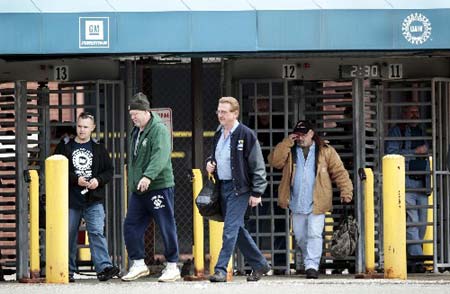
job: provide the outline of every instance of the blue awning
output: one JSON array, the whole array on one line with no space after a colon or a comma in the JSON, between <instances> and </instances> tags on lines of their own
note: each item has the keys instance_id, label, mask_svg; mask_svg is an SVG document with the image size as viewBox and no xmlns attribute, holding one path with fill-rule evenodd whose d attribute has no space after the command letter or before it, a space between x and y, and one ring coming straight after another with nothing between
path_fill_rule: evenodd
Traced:
<instances>
[{"instance_id":1,"label":"blue awning","mask_svg":"<svg viewBox=\"0 0 450 294\"><path fill-rule=\"evenodd\" d=\"M66 1L40 0L16 0L12 1L0 1L0 25L2 36L0 44L0 54L103 54L210 53L269 52L381 50L401 50L450 49L450 0L373 0L369 1L353 0L186 0L88 0Z\"/></svg>"}]
</instances>

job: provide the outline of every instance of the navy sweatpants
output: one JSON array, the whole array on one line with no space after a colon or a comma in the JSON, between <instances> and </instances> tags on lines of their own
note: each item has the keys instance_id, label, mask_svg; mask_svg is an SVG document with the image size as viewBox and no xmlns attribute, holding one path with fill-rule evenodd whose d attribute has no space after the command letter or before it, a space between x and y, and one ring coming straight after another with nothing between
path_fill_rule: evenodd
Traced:
<instances>
[{"instance_id":1,"label":"navy sweatpants","mask_svg":"<svg viewBox=\"0 0 450 294\"><path fill-rule=\"evenodd\" d=\"M164 256L167 262L178 262L178 251L177 230L174 215L174 187L150 191L142 195L132 193L129 203L127 214L124 223L124 237L127 250L130 260L144 259L145 255L144 250L144 234L152 218L154 219L160 230L165 248Z\"/></svg>"}]
</instances>

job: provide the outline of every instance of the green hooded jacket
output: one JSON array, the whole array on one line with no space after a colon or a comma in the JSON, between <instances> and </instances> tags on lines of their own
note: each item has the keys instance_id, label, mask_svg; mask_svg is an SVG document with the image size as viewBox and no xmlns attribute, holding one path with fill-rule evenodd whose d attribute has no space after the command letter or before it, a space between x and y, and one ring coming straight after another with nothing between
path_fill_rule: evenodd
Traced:
<instances>
[{"instance_id":1,"label":"green hooded jacket","mask_svg":"<svg viewBox=\"0 0 450 294\"><path fill-rule=\"evenodd\" d=\"M171 160L171 138L168 129L157 114L151 111L152 117L141 134L139 138L136 157L134 154L135 146L135 139L140 129L134 126L129 141L130 151L129 149L128 172L128 187L129 191L141 194L143 194L137 190L137 186L141 178L144 176L152 180L148 190L154 190L168 188L174 186L174 179Z\"/></svg>"}]
</instances>

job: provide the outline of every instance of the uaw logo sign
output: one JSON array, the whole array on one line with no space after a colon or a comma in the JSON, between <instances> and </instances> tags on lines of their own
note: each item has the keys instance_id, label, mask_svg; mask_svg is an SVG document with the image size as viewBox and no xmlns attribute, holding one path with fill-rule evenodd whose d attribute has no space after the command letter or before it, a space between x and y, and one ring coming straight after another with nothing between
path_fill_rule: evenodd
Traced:
<instances>
[{"instance_id":1,"label":"uaw logo sign","mask_svg":"<svg viewBox=\"0 0 450 294\"><path fill-rule=\"evenodd\" d=\"M403 35L408 42L415 45L420 45L426 42L430 38L432 30L431 23L427 17L420 13L412 13L404 19L402 25L402 29Z\"/></svg>"},{"instance_id":2,"label":"uaw logo sign","mask_svg":"<svg viewBox=\"0 0 450 294\"><path fill-rule=\"evenodd\" d=\"M79 49L92 48L109 48L109 17L79 17Z\"/></svg>"}]
</instances>

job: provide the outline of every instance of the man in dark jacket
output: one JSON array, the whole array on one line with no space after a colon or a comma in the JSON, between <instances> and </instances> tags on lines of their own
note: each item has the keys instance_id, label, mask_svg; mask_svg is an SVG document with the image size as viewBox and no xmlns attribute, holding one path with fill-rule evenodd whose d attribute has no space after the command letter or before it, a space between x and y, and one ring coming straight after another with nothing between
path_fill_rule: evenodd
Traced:
<instances>
[{"instance_id":1,"label":"man in dark jacket","mask_svg":"<svg viewBox=\"0 0 450 294\"><path fill-rule=\"evenodd\" d=\"M104 229L105 213L103 205L103 201L105 197L105 186L111 179L114 171L111 160L104 146L91 138L91 134L95 128L95 118L90 114L85 112L78 115L76 130L77 134L75 138L60 142L56 148L55 153L65 155L69 160L69 272L69 281L74 282L73 274L76 270L77 240L79 226L82 218L85 220L89 239L89 244L92 258L97 274L97 278L101 281L106 281L119 274L119 269L112 265L108 251L106 239L104 235Z\"/></svg>"},{"instance_id":2,"label":"man in dark jacket","mask_svg":"<svg viewBox=\"0 0 450 294\"><path fill-rule=\"evenodd\" d=\"M153 217L160 230L165 248L166 267L157 281L164 282L171 282L180 279L180 272L177 266L178 258L178 248L177 231L174 214L174 179L171 161L171 140L169 131L156 112L150 112L150 105L144 93L137 93L129 104L129 114L135 126L132 131L129 139L128 164L128 188L131 193L127 214L124 224L124 238L129 257L132 261L132 266L127 274L121 278L125 281L131 281L150 274L144 260L144 233Z\"/></svg>"},{"instance_id":3,"label":"man in dark jacket","mask_svg":"<svg viewBox=\"0 0 450 294\"><path fill-rule=\"evenodd\" d=\"M238 121L239 109L239 102L234 97L222 97L219 101L217 113L220 126L214 137L214 146L211 157L207 161L206 169L210 173L215 172L220 184L221 200L221 205L224 216L223 242L218 261L215 267L215 273L208 278L212 282L226 282L227 265L236 245L241 251L253 270L247 281L258 281L262 276L271 270L265 258L244 226L244 217L248 206L254 207L261 203L261 196L267 187L265 165L259 143L253 131Z\"/></svg>"}]
</instances>

